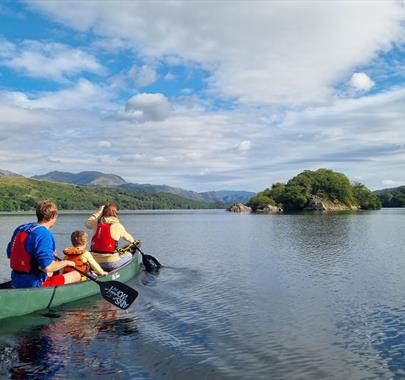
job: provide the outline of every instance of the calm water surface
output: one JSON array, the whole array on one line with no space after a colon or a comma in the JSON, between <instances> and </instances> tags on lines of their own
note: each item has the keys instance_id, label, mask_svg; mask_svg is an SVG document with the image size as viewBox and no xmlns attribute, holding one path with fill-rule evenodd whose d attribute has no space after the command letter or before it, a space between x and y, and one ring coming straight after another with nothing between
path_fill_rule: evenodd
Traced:
<instances>
[{"instance_id":1,"label":"calm water surface","mask_svg":"<svg viewBox=\"0 0 405 380\"><path fill-rule=\"evenodd\" d=\"M128 230L144 241L144 251L157 257L165 266L157 276L142 273L129 283L139 291L140 296L128 311L118 310L97 296L55 309L51 315L39 313L0 322L0 378L20 379L25 378L48 379L70 378L145 379L376 379L405 378L405 208L344 214L240 215L220 211L148 212L124 213L121 218ZM60 251L69 244L70 231L82 227L87 214L70 213L61 215L54 230ZM0 245L3 252L14 226L33 219L33 215L0 215ZM8 264L4 253L1 258L0 280L6 281L9 276Z\"/></svg>"}]
</instances>

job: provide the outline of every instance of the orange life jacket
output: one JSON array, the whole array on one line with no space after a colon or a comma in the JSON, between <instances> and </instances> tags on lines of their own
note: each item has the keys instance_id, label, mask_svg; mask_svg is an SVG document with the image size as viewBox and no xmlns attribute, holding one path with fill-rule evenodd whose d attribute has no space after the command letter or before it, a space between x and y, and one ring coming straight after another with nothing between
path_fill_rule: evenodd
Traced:
<instances>
[{"instance_id":1,"label":"orange life jacket","mask_svg":"<svg viewBox=\"0 0 405 380\"><path fill-rule=\"evenodd\" d=\"M91 247L91 251L97 253L114 253L118 246L118 241L113 239L111 235L111 224L99 223L97 226L96 232L92 238Z\"/></svg>"},{"instance_id":2,"label":"orange life jacket","mask_svg":"<svg viewBox=\"0 0 405 380\"><path fill-rule=\"evenodd\" d=\"M17 272L28 273L34 273L38 270L33 267L33 259L30 253L26 251L25 243L28 236L30 232L41 226L35 225L24 231L26 225L22 225L20 229L15 235L13 239L11 244L10 257L10 268Z\"/></svg>"},{"instance_id":3,"label":"orange life jacket","mask_svg":"<svg viewBox=\"0 0 405 380\"><path fill-rule=\"evenodd\" d=\"M64 255L66 256L67 260L73 261L75 264L75 268L76 268L84 272L88 272L90 268L90 266L86 258L84 257L83 256L84 250L73 247L71 247L63 250ZM70 267L65 267L63 272L67 273L73 271L74 271L74 269Z\"/></svg>"}]
</instances>

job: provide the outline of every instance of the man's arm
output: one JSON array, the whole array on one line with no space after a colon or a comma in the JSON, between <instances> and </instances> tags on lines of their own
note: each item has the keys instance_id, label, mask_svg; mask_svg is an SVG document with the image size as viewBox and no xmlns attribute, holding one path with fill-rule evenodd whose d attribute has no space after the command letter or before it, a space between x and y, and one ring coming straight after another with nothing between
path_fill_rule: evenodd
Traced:
<instances>
[{"instance_id":1,"label":"man's arm","mask_svg":"<svg viewBox=\"0 0 405 380\"><path fill-rule=\"evenodd\" d=\"M55 272L68 266L74 267L75 265L76 264L72 261L68 260L62 260L60 261L54 261L49 265L46 268L42 269L45 272Z\"/></svg>"},{"instance_id":2,"label":"man's arm","mask_svg":"<svg viewBox=\"0 0 405 380\"><path fill-rule=\"evenodd\" d=\"M34 231L33 230L32 234L37 233L33 237L35 241L30 241L30 249L31 247L33 252L32 254L35 259L38 263L39 269L45 272L55 272L67 266L75 266L75 262L67 260L55 261L55 241L52 234L49 230L42 229L38 229ZM28 238L30 238L31 233Z\"/></svg>"}]
</instances>

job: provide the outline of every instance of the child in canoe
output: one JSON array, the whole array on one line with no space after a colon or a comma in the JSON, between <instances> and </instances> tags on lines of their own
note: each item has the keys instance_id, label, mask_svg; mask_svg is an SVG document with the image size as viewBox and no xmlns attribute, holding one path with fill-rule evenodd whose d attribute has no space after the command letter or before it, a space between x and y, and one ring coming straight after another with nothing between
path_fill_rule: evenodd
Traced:
<instances>
[{"instance_id":1,"label":"child in canoe","mask_svg":"<svg viewBox=\"0 0 405 380\"><path fill-rule=\"evenodd\" d=\"M109 274L106 271L105 272L95 260L91 254L91 253L86 250L88 239L88 235L85 231L77 230L71 233L71 237L72 247L67 248L63 250L65 260L69 260L75 262L75 268L76 268L84 272L89 272L90 270L96 274L101 276ZM75 269L68 267L64 268L65 273Z\"/></svg>"}]
</instances>

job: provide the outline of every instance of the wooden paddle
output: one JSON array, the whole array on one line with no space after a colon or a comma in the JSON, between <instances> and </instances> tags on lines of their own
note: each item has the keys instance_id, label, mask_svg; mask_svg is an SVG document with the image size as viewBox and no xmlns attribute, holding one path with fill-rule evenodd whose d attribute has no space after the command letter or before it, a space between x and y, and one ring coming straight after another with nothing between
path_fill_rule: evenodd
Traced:
<instances>
[{"instance_id":1,"label":"wooden paddle","mask_svg":"<svg viewBox=\"0 0 405 380\"><path fill-rule=\"evenodd\" d=\"M74 267L70 267L78 272L82 275L93 281L98 284L100 288L101 294L105 300L118 307L121 309L125 310L134 302L138 295L138 292L134 289L127 285L118 281L99 281L95 278L88 274ZM59 261L63 261L59 257L55 257Z\"/></svg>"}]
</instances>

